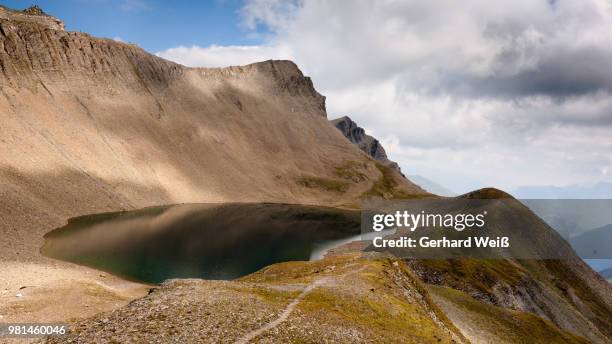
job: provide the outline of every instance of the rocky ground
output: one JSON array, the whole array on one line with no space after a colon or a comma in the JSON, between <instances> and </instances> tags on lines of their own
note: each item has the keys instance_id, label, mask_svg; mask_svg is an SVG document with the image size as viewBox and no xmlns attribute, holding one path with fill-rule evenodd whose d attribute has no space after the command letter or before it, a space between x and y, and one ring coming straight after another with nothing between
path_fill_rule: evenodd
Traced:
<instances>
[{"instance_id":1,"label":"rocky ground","mask_svg":"<svg viewBox=\"0 0 612 344\"><path fill-rule=\"evenodd\" d=\"M422 287L401 262L383 258L365 257L358 254L338 256L315 262L292 262L273 265L237 281L171 280L149 295L113 312L105 313L77 323L72 334L66 338L47 339L46 343L132 342L137 343L182 343L191 342L214 343L384 343L446 343L463 342L464 338L431 301Z\"/></svg>"},{"instance_id":2,"label":"rocky ground","mask_svg":"<svg viewBox=\"0 0 612 344\"><path fill-rule=\"evenodd\" d=\"M172 280L153 290L149 295L115 311L104 313L76 323L72 334L63 338L47 338L44 343L182 343L189 342L214 343L497 343L587 343L587 340L559 329L550 322L530 313L485 304L463 292L449 288L423 284L402 261L377 254L352 253L335 255L315 262L291 262L272 265L258 272L235 281Z\"/></svg>"}]
</instances>

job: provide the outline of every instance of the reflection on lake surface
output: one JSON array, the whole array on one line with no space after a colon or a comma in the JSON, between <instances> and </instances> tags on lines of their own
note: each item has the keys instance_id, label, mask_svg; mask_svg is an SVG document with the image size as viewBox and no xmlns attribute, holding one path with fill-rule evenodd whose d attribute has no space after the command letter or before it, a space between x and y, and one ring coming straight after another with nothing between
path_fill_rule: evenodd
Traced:
<instances>
[{"instance_id":1,"label":"reflection on lake surface","mask_svg":"<svg viewBox=\"0 0 612 344\"><path fill-rule=\"evenodd\" d=\"M104 270L131 279L152 283L157 283L170 278L233 279L253 272L273 263L297 260L309 260L313 251L328 243L358 235L360 231L360 212L324 207L277 204L185 204L171 206L148 208L134 211L91 215L71 219L67 226L55 230L45 235L45 244L41 250L44 255Z\"/></svg>"}]
</instances>

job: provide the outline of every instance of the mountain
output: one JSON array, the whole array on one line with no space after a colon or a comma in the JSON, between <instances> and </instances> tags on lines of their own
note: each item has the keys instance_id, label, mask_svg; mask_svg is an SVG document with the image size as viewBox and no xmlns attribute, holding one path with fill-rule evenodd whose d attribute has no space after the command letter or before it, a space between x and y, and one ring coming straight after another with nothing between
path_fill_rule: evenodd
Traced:
<instances>
[{"instance_id":1,"label":"mountain","mask_svg":"<svg viewBox=\"0 0 612 344\"><path fill-rule=\"evenodd\" d=\"M541 185L525 186L518 187L511 191L511 194L518 198L533 199L612 199L612 183L608 182L599 182L594 184L575 184L564 186Z\"/></svg>"},{"instance_id":2,"label":"mountain","mask_svg":"<svg viewBox=\"0 0 612 344\"><path fill-rule=\"evenodd\" d=\"M275 202L356 206L363 196L421 195L426 193L391 169L368 157L346 140L327 119L324 99L292 61L268 61L239 67L217 68L189 68L152 55L134 45L90 36L86 33L65 31L61 21L35 8L20 12L1 7L0 12L0 203L0 272L8 292L25 297L0 300L0 315L12 320L63 319L71 314L81 315L116 307L147 289L109 277L99 277L80 267L43 258L39 253L44 234L79 215L141 208L155 205L197 202ZM62 311L48 312L46 295L56 295L63 305ZM74 290L91 290L101 293L99 298ZM24 307L31 309L29 313L16 311ZM21 286L36 286L21 291Z\"/></svg>"},{"instance_id":3,"label":"mountain","mask_svg":"<svg viewBox=\"0 0 612 344\"><path fill-rule=\"evenodd\" d=\"M612 267L610 268L608 268L599 272L601 276L609 282L612 282Z\"/></svg>"},{"instance_id":4,"label":"mountain","mask_svg":"<svg viewBox=\"0 0 612 344\"><path fill-rule=\"evenodd\" d=\"M7 226L40 232L61 224L69 217L84 213L137 208L150 205L189 202L258 201L339 205L353 201L362 195L381 191L376 186L387 180L385 193L425 194L422 190L392 171L365 156L344 138L326 119L325 100L314 88L311 81L291 61L267 61L246 66L213 69L189 68L158 58L133 45L62 30L55 18L42 15L13 14L5 10L0 23L1 96L0 106L2 138L0 142L0 170L3 217Z\"/></svg>"},{"instance_id":5,"label":"mountain","mask_svg":"<svg viewBox=\"0 0 612 344\"><path fill-rule=\"evenodd\" d=\"M566 238L573 238L587 231L612 223L612 212L609 211L612 207L612 199L521 199L521 202L528 207Z\"/></svg>"},{"instance_id":6,"label":"mountain","mask_svg":"<svg viewBox=\"0 0 612 344\"><path fill-rule=\"evenodd\" d=\"M425 190L433 194L444 196L448 197L457 196L457 193L443 186L438 183L427 178L419 175L409 175L408 177L411 181L415 183Z\"/></svg>"},{"instance_id":7,"label":"mountain","mask_svg":"<svg viewBox=\"0 0 612 344\"><path fill-rule=\"evenodd\" d=\"M476 200L475 205L458 201L459 211L466 213L479 213L479 204L487 204L488 217L500 219L491 226L488 236L510 235L513 243L507 251L497 250L484 259L464 258L442 259L407 259L407 263L419 278L424 282L436 301L462 333L479 341L483 339L479 332L490 332L487 315L495 317L487 307L494 306L513 311L517 310L537 315L563 329L581 336L592 342L606 343L611 334L612 287L581 260L571 247L560 235L528 208L508 194L499 190L488 188L460 195L457 199ZM485 340L485 342L498 342L504 340L498 338ZM526 257L524 252L535 252L534 256ZM490 204L481 202L490 199ZM481 304L474 303L473 299L478 300ZM482 322L478 326L474 321Z\"/></svg>"},{"instance_id":8,"label":"mountain","mask_svg":"<svg viewBox=\"0 0 612 344\"><path fill-rule=\"evenodd\" d=\"M610 224L605 226L589 230L576 236L571 238L570 242L572 246L581 257L585 259L612 259L612 224Z\"/></svg>"}]
</instances>

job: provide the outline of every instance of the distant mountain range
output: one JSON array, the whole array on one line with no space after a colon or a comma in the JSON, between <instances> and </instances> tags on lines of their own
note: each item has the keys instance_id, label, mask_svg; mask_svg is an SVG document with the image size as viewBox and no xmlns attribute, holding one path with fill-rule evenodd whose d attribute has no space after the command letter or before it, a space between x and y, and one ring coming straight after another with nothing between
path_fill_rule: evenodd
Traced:
<instances>
[{"instance_id":1,"label":"distant mountain range","mask_svg":"<svg viewBox=\"0 0 612 344\"><path fill-rule=\"evenodd\" d=\"M567 239L576 237L591 230L605 226L612 223L612 199L542 199L536 198L534 199L524 198L520 201L529 208Z\"/></svg>"},{"instance_id":2,"label":"distant mountain range","mask_svg":"<svg viewBox=\"0 0 612 344\"><path fill-rule=\"evenodd\" d=\"M612 267L599 272L601 276L609 282L612 282Z\"/></svg>"},{"instance_id":3,"label":"distant mountain range","mask_svg":"<svg viewBox=\"0 0 612 344\"><path fill-rule=\"evenodd\" d=\"M612 199L612 183L608 182L600 182L592 184L576 184L564 186L541 185L525 186L518 187L510 192L515 198L538 199Z\"/></svg>"},{"instance_id":4,"label":"distant mountain range","mask_svg":"<svg viewBox=\"0 0 612 344\"><path fill-rule=\"evenodd\" d=\"M571 245L582 259L612 259L612 224L610 224L605 226L589 230L570 239Z\"/></svg>"}]
</instances>

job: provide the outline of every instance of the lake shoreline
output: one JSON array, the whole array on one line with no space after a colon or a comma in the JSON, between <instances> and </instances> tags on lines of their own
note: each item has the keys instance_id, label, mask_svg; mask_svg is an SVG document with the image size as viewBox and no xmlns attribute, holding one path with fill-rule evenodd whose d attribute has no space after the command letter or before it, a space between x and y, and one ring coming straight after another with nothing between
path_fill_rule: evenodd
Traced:
<instances>
[{"instance_id":1,"label":"lake shoreline","mask_svg":"<svg viewBox=\"0 0 612 344\"><path fill-rule=\"evenodd\" d=\"M0 255L0 273L3 277L0 287L0 322L42 322L46 321L71 322L90 317L103 312L111 311L124 306L132 301L146 296L153 285L144 283L89 266L64 261L44 256L40 251L44 243L44 238L59 228L68 225L71 221L88 216L130 211L132 209L122 209L114 210L109 209L99 212L74 216L58 221L50 221L35 231L23 232L20 238L14 238L3 244L11 246L11 241L26 243L27 249L22 248L18 254L10 254L12 250L1 250ZM141 209L157 209L167 207L166 205L152 205Z\"/></svg>"},{"instance_id":2,"label":"lake shoreline","mask_svg":"<svg viewBox=\"0 0 612 344\"><path fill-rule=\"evenodd\" d=\"M321 247L339 243L360 234L360 215L359 211L325 207L276 203L231 203L219 204L195 203L140 209L129 212L95 214L71 219L68 224L44 235L45 243L41 249L42 255L99 269L128 280L157 285L168 279L181 278L195 278L215 280L232 280L252 273L272 264L289 261L308 261Z\"/></svg>"}]
</instances>

